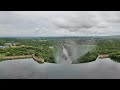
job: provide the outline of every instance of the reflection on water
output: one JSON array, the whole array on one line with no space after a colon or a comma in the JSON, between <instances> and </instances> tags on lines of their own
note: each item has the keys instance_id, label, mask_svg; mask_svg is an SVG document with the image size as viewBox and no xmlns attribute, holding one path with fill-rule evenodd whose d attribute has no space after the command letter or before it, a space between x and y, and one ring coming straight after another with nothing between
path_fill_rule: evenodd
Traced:
<instances>
[{"instance_id":1,"label":"reflection on water","mask_svg":"<svg viewBox=\"0 0 120 90\"><path fill-rule=\"evenodd\" d=\"M97 79L101 78L102 79L109 79L109 78L113 79L118 78L120 79L120 63L115 62L111 60L108 58L104 59L97 59L96 61L88 63L80 64L70 64L66 65L45 63L46 64L40 64L31 59L16 60L12 60L0 62L0 78L3 79L16 79L14 78L23 79L31 79L29 78L36 79L91 79L89 78Z\"/></svg>"}]
</instances>

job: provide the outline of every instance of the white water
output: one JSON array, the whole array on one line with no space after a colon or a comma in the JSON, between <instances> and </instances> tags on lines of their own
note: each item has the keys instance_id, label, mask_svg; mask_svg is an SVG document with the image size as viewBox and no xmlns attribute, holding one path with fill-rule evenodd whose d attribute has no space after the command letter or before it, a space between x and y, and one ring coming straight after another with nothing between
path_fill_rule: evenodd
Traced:
<instances>
[{"instance_id":1,"label":"white water","mask_svg":"<svg viewBox=\"0 0 120 90\"><path fill-rule=\"evenodd\" d=\"M67 64L71 64L72 62L72 60L70 58L66 49L63 45L62 42L61 44L63 48L63 53L66 57L67 58L66 63Z\"/></svg>"}]
</instances>

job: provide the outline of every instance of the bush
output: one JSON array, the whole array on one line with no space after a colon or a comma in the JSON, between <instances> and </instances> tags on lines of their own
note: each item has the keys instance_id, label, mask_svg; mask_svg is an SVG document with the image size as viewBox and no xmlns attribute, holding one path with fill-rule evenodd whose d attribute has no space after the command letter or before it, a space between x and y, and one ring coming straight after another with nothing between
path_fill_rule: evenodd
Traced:
<instances>
[{"instance_id":1,"label":"bush","mask_svg":"<svg viewBox=\"0 0 120 90\"><path fill-rule=\"evenodd\" d=\"M48 54L44 53L36 53L35 56L37 56L39 58L43 58L45 62L54 63L55 63L55 59L53 54L52 53Z\"/></svg>"},{"instance_id":2,"label":"bush","mask_svg":"<svg viewBox=\"0 0 120 90\"><path fill-rule=\"evenodd\" d=\"M110 59L116 62L120 62L120 52L114 52L116 53L111 53L109 56Z\"/></svg>"},{"instance_id":3,"label":"bush","mask_svg":"<svg viewBox=\"0 0 120 90\"><path fill-rule=\"evenodd\" d=\"M84 63L91 62L96 60L98 56L98 54L94 52L89 52L79 58L78 60L80 63Z\"/></svg>"}]
</instances>

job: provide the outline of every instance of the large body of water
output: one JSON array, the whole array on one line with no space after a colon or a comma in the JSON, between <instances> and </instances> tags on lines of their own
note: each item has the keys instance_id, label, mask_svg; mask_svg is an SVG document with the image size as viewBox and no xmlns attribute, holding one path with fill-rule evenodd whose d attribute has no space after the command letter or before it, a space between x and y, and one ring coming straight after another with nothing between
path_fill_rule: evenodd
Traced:
<instances>
[{"instance_id":1,"label":"large body of water","mask_svg":"<svg viewBox=\"0 0 120 90\"><path fill-rule=\"evenodd\" d=\"M51 63L40 64L36 62L32 59L26 59L16 60L12 60L4 61L0 62L0 79L120 79L120 63L115 62L111 60L108 58L104 59L97 59L96 61L88 63L80 64L49 64Z\"/></svg>"}]
</instances>

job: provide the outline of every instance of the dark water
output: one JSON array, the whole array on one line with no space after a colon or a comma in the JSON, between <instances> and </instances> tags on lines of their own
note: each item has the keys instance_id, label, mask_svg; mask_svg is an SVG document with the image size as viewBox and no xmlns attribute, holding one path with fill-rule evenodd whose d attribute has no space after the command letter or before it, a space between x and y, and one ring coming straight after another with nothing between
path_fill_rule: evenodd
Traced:
<instances>
[{"instance_id":1,"label":"dark water","mask_svg":"<svg viewBox=\"0 0 120 90\"><path fill-rule=\"evenodd\" d=\"M120 79L120 63L114 62L108 58L104 59L97 59L96 61L88 63L82 64L67 64L69 65L63 64L49 64L51 63L40 64L31 59L30 59L12 60L0 62L0 79Z\"/></svg>"}]
</instances>

